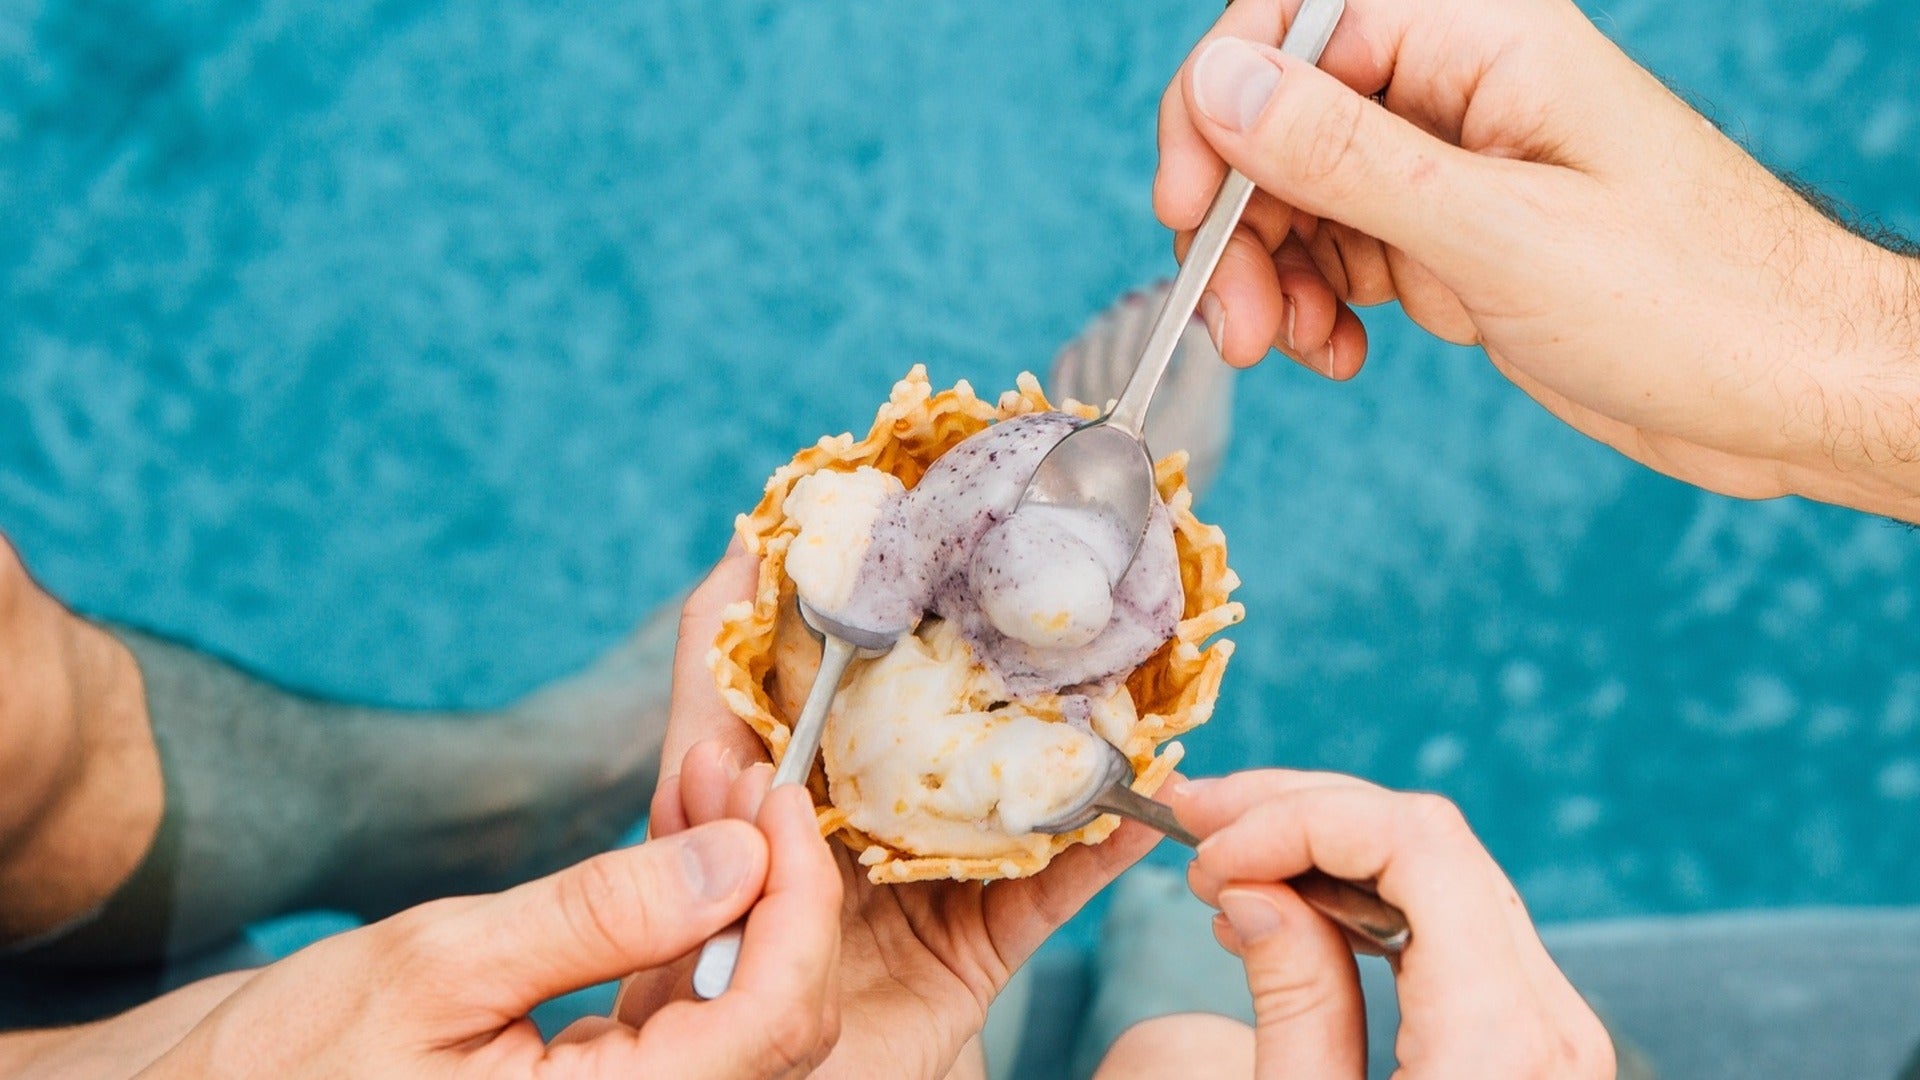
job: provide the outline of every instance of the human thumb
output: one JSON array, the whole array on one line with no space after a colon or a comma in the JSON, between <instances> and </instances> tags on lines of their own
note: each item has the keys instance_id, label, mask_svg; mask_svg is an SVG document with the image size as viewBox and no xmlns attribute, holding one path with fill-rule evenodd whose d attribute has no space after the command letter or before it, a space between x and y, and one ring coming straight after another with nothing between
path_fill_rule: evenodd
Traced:
<instances>
[{"instance_id":1,"label":"human thumb","mask_svg":"<svg viewBox=\"0 0 1920 1080\"><path fill-rule=\"evenodd\" d=\"M1261 44L1223 36L1210 43L1193 64L1184 88L1193 122L1222 158L1265 190L1305 212L1342 223L1389 243L1440 273L1488 250L1494 233L1506 230L1514 216L1512 199L1500 196L1508 181L1495 162L1443 142L1364 97L1314 65Z\"/></svg>"},{"instance_id":2,"label":"human thumb","mask_svg":"<svg viewBox=\"0 0 1920 1080\"><path fill-rule=\"evenodd\" d=\"M1256 1076L1261 1077L1322 1077L1331 1080L1361 1080L1366 1074L1366 1038L1364 1004L1352 955L1342 931L1310 909L1286 885L1235 884L1221 890L1218 898L1223 914L1216 921L1216 935L1245 962L1256 1018Z\"/></svg>"},{"instance_id":3,"label":"human thumb","mask_svg":"<svg viewBox=\"0 0 1920 1080\"><path fill-rule=\"evenodd\" d=\"M674 961L744 914L762 893L770 857L764 835L745 821L721 820L638 846L599 855L562 871L420 922L413 941L402 938L398 950L421 978L438 976L464 990L448 1008L480 1010L504 1019L518 1018L548 998ZM417 909L422 917L435 909Z\"/></svg>"}]
</instances>

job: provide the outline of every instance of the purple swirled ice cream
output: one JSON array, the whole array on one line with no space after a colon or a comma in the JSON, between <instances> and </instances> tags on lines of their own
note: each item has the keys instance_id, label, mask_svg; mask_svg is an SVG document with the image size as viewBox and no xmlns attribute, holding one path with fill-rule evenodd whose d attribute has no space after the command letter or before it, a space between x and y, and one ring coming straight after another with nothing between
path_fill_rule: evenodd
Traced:
<instances>
[{"instance_id":1,"label":"purple swirled ice cream","mask_svg":"<svg viewBox=\"0 0 1920 1080\"><path fill-rule=\"evenodd\" d=\"M1042 413L1002 420L944 453L910 491L878 470L814 474L796 485L786 508L803 527L790 558L790 572L802 596L815 608L853 626L906 633L931 614L954 624L979 660L1015 698L1121 680L1173 636L1184 602L1170 517L1157 499L1138 552L1128 561L1126 536L1098 515L1053 507L1019 506L1025 486L1040 461L1079 421L1064 413Z\"/></svg>"}]
</instances>

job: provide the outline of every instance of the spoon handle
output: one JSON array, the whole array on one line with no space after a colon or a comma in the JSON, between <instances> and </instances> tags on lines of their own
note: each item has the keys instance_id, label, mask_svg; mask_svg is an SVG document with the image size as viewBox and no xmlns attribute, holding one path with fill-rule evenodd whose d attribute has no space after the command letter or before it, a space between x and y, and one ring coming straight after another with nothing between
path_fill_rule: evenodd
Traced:
<instances>
[{"instance_id":1,"label":"spoon handle","mask_svg":"<svg viewBox=\"0 0 1920 1080\"><path fill-rule=\"evenodd\" d=\"M842 679L856 652L853 645L835 635L823 638L822 661L772 781L774 785L805 783L812 770L821 742L828 713Z\"/></svg>"},{"instance_id":2,"label":"spoon handle","mask_svg":"<svg viewBox=\"0 0 1920 1080\"><path fill-rule=\"evenodd\" d=\"M1236 169L1230 169L1194 238L1154 322L1134 372L1105 422L1140 438L1147 408L1244 212L1254 190L1254 182ZM1317 64L1345 8L1345 0L1305 0L1279 48L1283 53Z\"/></svg>"},{"instance_id":3,"label":"spoon handle","mask_svg":"<svg viewBox=\"0 0 1920 1080\"><path fill-rule=\"evenodd\" d=\"M822 739L826 718L841 681L857 650L839 637L827 636L824 640L821 664L772 781L773 785L804 784L810 774ZM729 989L743 938L745 922L743 918L715 934L703 945L696 963L691 987L701 1000L712 1000Z\"/></svg>"},{"instance_id":4,"label":"spoon handle","mask_svg":"<svg viewBox=\"0 0 1920 1080\"><path fill-rule=\"evenodd\" d=\"M1338 925L1387 954L1401 953L1410 941L1410 930L1404 913L1369 890L1352 883L1333 878L1315 869L1287 880L1301 899ZM1132 790L1123 782L1116 782L1090 804L1097 810L1139 821L1188 846L1197 848L1198 838L1179 824L1167 806Z\"/></svg>"},{"instance_id":5,"label":"spoon handle","mask_svg":"<svg viewBox=\"0 0 1920 1080\"><path fill-rule=\"evenodd\" d=\"M1143 823L1184 845L1195 848L1199 845L1199 838L1179 824L1170 807L1134 790L1129 786L1134 776L1130 770L1123 779L1115 781L1090 803L1090 808Z\"/></svg>"}]
</instances>

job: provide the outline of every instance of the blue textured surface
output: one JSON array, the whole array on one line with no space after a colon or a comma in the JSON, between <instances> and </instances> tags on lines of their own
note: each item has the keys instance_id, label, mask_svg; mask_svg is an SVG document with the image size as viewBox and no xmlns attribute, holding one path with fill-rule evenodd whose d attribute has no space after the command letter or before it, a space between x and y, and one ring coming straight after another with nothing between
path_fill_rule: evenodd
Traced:
<instances>
[{"instance_id":1,"label":"blue textured surface","mask_svg":"<svg viewBox=\"0 0 1920 1080\"><path fill-rule=\"evenodd\" d=\"M712 559L767 471L821 432L857 425L910 362L991 389L1035 367L1111 296L1170 267L1167 241L1148 210L1155 99L1214 6L1156 0L1104 5L702 2L201 4L0 1L0 522L55 591L85 609L158 627L325 693L408 704L496 703L585 662ZM1582 442L1503 384L1475 354L1435 346L1385 312L1370 315L1376 360L1358 384L1334 388L1277 365L1243 378L1236 449L1205 511L1229 530L1250 613L1219 719L1189 742L1201 769L1269 762L1330 767L1455 794L1540 913L1557 917L1794 902L1920 901L1920 662L1914 651L1920 537L1876 520L1792 502L1748 506L1689 492ZM1920 230L1920 10L1908 0L1764 0L1712 8L1623 0L1589 8L1612 34L1776 163L1905 230Z\"/></svg>"}]
</instances>

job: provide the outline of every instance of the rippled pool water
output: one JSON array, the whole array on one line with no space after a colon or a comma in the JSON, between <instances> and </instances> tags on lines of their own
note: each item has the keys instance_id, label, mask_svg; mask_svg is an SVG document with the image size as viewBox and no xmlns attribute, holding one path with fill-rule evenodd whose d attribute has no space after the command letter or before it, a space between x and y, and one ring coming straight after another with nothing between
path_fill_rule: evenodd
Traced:
<instances>
[{"instance_id":1,"label":"rippled pool water","mask_svg":"<svg viewBox=\"0 0 1920 1080\"><path fill-rule=\"evenodd\" d=\"M1211 18L1213 4L639 2L558 7L538 2L166 4L0 0L0 522L55 591L87 610L158 627L325 694L412 704L497 703L587 661L712 560L768 470L818 434L858 425L911 362L991 389L1046 360L1109 297L1170 268L1169 244L1149 212L1154 103L1169 72ZM1736 504L1662 480L1563 430L1469 352L1433 345L1391 312L1375 312L1372 368L1346 388L1274 364L1242 378L1235 449L1203 511L1228 528L1250 615L1219 718L1189 741L1201 769L1271 762L1336 768L1456 795L1539 911L1553 917L1817 901L1920 901L1920 535L1881 521L1802 503ZM1622 0L1587 9L1620 41L1774 163L1896 227L1920 229L1920 9L1907 0L1764 0L1706 7Z\"/></svg>"}]
</instances>

